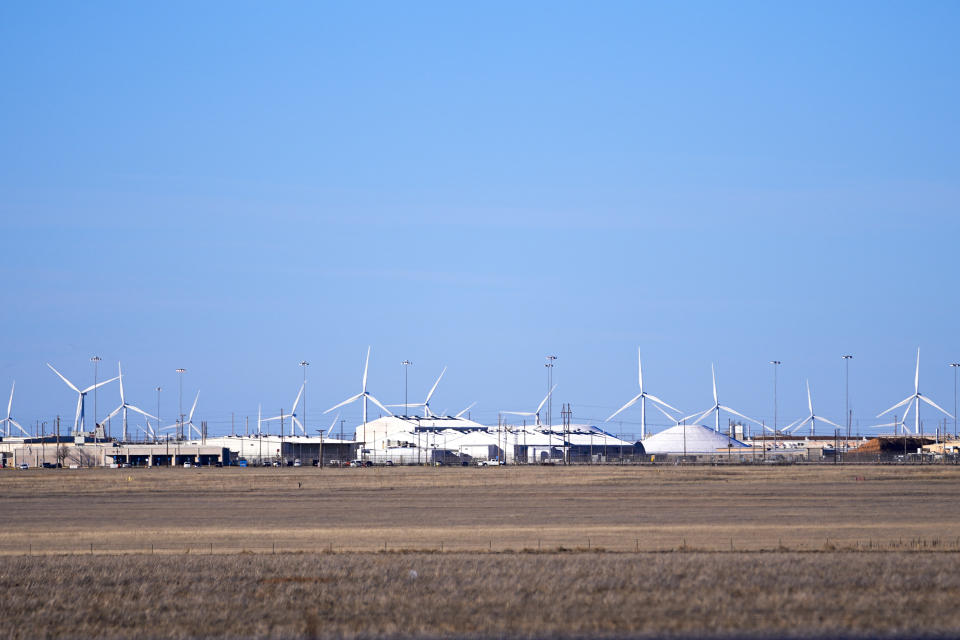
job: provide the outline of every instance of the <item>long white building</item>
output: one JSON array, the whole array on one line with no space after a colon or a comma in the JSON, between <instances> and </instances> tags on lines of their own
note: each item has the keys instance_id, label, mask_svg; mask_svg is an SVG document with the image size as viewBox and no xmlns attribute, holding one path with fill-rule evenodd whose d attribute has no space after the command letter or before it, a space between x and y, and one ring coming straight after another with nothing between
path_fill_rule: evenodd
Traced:
<instances>
[{"instance_id":1,"label":"long white building","mask_svg":"<svg viewBox=\"0 0 960 640\"><path fill-rule=\"evenodd\" d=\"M447 464L470 463L487 460L494 460L510 463L557 463L567 461L605 460L612 458L631 457L637 452L634 444L615 437L592 425L572 425L565 431L562 427L496 425L487 426L468 419L446 416L385 416L356 427L355 439L364 444L361 450L362 457L375 463L391 462L397 464L442 462Z\"/></svg>"}]
</instances>

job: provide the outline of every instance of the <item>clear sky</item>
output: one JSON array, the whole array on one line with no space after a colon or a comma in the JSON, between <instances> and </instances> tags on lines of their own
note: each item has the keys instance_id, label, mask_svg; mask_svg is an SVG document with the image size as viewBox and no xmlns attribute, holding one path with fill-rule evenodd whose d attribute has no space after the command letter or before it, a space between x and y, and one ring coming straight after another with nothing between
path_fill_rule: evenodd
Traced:
<instances>
[{"instance_id":1,"label":"clear sky","mask_svg":"<svg viewBox=\"0 0 960 640\"><path fill-rule=\"evenodd\" d=\"M544 355L557 354L555 423L563 401L572 403L575 421L603 418L636 393L636 350L643 349L648 390L690 413L711 405L710 362L716 362L722 403L772 423L772 359L779 359L780 421L806 415L804 380L810 378L817 412L841 423L844 403L842 353L851 353L851 404L860 423L912 392L915 349L921 347L921 390L952 411L954 378L947 362L960 360L957 293L960 186L959 4L955 2L659 3L266 2L0 3L0 222L3 317L0 335L0 396L17 380L13 416L23 422L73 416L75 397L43 364L49 361L78 383L92 384L91 355L101 356L101 378L123 361L128 400L152 412L159 384L165 424L177 411L177 367L185 367L184 403L201 389L197 414L214 432L230 430L230 419L289 409L309 359L307 417L311 430L330 423L318 413L359 390L366 347L373 346L369 388L382 402L403 402L403 359L410 359L410 398L420 400L444 365L450 366L431 406L454 412L477 400L472 417L495 423L498 410L532 410L546 391ZM99 415L120 402L114 384L98 393ZM626 432L638 431L639 410L622 414ZM348 430L360 413L347 410Z\"/></svg>"}]
</instances>

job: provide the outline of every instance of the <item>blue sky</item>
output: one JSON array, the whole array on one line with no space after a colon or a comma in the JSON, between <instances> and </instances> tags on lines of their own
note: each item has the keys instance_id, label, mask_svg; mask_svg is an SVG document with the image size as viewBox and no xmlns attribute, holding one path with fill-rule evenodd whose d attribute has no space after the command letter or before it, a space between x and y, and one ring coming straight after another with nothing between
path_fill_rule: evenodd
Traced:
<instances>
[{"instance_id":1,"label":"blue sky","mask_svg":"<svg viewBox=\"0 0 960 640\"><path fill-rule=\"evenodd\" d=\"M0 149L0 225L4 308L0 347L0 389L17 380L14 416L25 422L72 415L75 397L43 364L92 383L91 355L124 363L129 400L153 408L158 383L165 418L176 413L176 367L185 367L184 396L202 390L197 414L215 431L229 430L230 418L289 408L301 378L300 359L310 360L307 418L312 429L330 423L318 413L358 390L367 344L373 347L369 388L384 402L403 402L402 359L410 359L410 397L421 398L444 365L450 368L431 406L453 412L477 400L473 417L495 422L497 410L535 407L545 391L544 355L557 354L555 416L566 401L580 420L603 418L635 394L636 349L643 349L649 391L690 412L711 405L709 363L717 364L722 402L769 423L773 415L771 359L780 359L780 418L805 415L804 379L810 378L818 414L843 421L843 352L853 353L850 402L862 422L911 392L915 349L921 347L921 389L952 409L953 377L946 363L960 359L956 294L960 149L957 3L371 3L9 3L0 6ZM98 397L99 409L118 403L115 386ZM636 411L624 414L624 431L638 430Z\"/></svg>"}]
</instances>

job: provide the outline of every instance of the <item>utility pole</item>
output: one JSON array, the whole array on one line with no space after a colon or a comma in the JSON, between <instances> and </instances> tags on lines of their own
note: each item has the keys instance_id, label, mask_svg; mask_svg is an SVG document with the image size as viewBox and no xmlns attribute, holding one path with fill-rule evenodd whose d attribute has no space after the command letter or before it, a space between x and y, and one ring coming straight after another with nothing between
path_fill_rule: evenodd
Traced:
<instances>
[{"instance_id":1,"label":"utility pole","mask_svg":"<svg viewBox=\"0 0 960 640\"><path fill-rule=\"evenodd\" d=\"M100 357L95 355L96 356L91 357L91 360L94 364L94 429L96 432L97 422L97 388L98 368L98 364L101 359Z\"/></svg>"},{"instance_id":2,"label":"utility pole","mask_svg":"<svg viewBox=\"0 0 960 640\"><path fill-rule=\"evenodd\" d=\"M849 407L849 363L853 356L851 355L843 355L842 358L845 363L845 409L846 431L847 447L849 445L851 426L851 415Z\"/></svg>"}]
</instances>

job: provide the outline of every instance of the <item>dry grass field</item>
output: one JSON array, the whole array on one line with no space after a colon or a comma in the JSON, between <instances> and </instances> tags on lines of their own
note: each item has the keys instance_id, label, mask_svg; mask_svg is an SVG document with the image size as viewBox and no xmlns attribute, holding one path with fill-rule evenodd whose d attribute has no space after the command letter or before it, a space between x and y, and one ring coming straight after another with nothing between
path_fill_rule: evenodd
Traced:
<instances>
[{"instance_id":1,"label":"dry grass field","mask_svg":"<svg viewBox=\"0 0 960 640\"><path fill-rule=\"evenodd\" d=\"M0 616L4 637L274 637L628 637L646 636L727 637L955 636L960 628L960 567L956 554L848 553L741 553L581 554L384 553L179 556L56 556L0 558Z\"/></svg>"},{"instance_id":2,"label":"dry grass field","mask_svg":"<svg viewBox=\"0 0 960 640\"><path fill-rule=\"evenodd\" d=\"M788 466L784 467L578 467L317 469L313 468L207 469L41 470L0 472L3 526L0 530L0 553L90 552L150 551L160 552L319 551L426 550L465 551L598 547L609 551L724 550L870 548L960 549L960 502L955 495L960 482L960 466Z\"/></svg>"},{"instance_id":3,"label":"dry grass field","mask_svg":"<svg viewBox=\"0 0 960 640\"><path fill-rule=\"evenodd\" d=\"M960 481L960 467L789 466L785 467L552 467L532 468L210 469L44 470L0 472L0 619L7 637L326 637L473 636L477 637L772 636L958 635L960 626L960 502L954 495Z\"/></svg>"}]
</instances>

